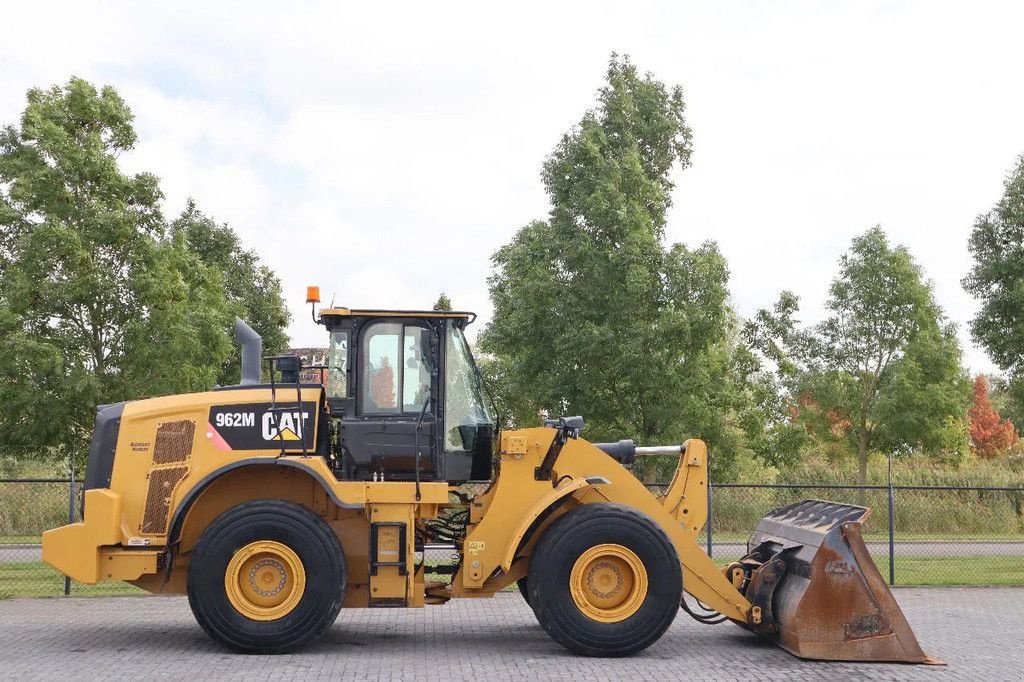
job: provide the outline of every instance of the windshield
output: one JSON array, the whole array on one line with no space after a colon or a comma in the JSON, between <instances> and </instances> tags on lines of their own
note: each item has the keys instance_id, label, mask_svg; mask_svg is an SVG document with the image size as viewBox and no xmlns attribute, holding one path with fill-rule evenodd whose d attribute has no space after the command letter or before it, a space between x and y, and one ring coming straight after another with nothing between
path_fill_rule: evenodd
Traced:
<instances>
[{"instance_id":1,"label":"windshield","mask_svg":"<svg viewBox=\"0 0 1024 682\"><path fill-rule=\"evenodd\" d=\"M484 402L482 385L471 352L461 329L448 322L446 338L445 415L445 450L474 451L477 437L484 434L489 437L493 422Z\"/></svg>"}]
</instances>

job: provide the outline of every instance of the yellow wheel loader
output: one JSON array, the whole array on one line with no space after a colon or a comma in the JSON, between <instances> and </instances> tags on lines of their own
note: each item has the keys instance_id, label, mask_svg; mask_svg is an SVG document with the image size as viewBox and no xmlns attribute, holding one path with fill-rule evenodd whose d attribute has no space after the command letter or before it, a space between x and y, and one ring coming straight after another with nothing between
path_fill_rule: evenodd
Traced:
<instances>
[{"instance_id":1,"label":"yellow wheel loader","mask_svg":"<svg viewBox=\"0 0 1024 682\"><path fill-rule=\"evenodd\" d=\"M805 658L857 661L938 662L924 653L866 550L860 531L867 508L811 500L770 512L755 528L745 558L721 568L696 543L706 519L708 474L707 446L697 438L672 446L638 447L631 441L592 444L581 438L582 417L551 419L542 427L497 432L463 329L476 317L468 312L327 309L314 317L329 333L328 361L319 377L293 356L269 357L269 381L263 382L260 337L239 320L235 335L242 347L242 381L206 392L125 402L98 407L84 484L83 521L45 532L42 559L77 581L123 580L154 593L186 593L198 623L214 639L235 651L270 653L296 650L323 634L343 608L420 607L462 597L488 597L516 583L547 634L570 651L589 656L628 656L656 643L682 608L702 624L729 620ZM676 455L679 465L665 495L654 496L629 470L636 456Z\"/></svg>"}]
</instances>

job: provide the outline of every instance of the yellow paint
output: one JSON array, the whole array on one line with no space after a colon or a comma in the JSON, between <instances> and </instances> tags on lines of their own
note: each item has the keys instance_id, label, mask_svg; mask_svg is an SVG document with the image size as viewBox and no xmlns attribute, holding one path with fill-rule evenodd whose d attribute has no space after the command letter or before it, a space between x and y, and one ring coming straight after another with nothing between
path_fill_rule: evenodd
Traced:
<instances>
[{"instance_id":1,"label":"yellow paint","mask_svg":"<svg viewBox=\"0 0 1024 682\"><path fill-rule=\"evenodd\" d=\"M647 572L641 560L632 550L617 544L600 544L586 550L574 563L570 577L570 591L574 602L583 614L596 622L613 623L625 620L636 613L645 601L648 590L648 579Z\"/></svg>"},{"instance_id":2,"label":"yellow paint","mask_svg":"<svg viewBox=\"0 0 1024 682\"><path fill-rule=\"evenodd\" d=\"M556 502L564 497L572 494L584 487L590 485L585 478L564 480L561 484L544 495L538 500L523 514L506 548L505 554L501 564L503 571L508 572L511 568L519 544L535 520Z\"/></svg>"},{"instance_id":3,"label":"yellow paint","mask_svg":"<svg viewBox=\"0 0 1024 682\"><path fill-rule=\"evenodd\" d=\"M699 510L706 507L706 448L700 440L690 440L685 444L688 458L679 460L687 472L677 475L665 498L655 498L641 482L620 464L583 439L570 439L562 449L554 468L552 479L577 481L592 477L605 478L608 484L581 487L566 498L561 507L547 518L548 524L577 504L607 501L632 507L645 514L664 530L675 547L684 576L684 589L697 599L734 620L746 623L750 605L697 543ZM528 557L529 546L517 549L520 539L517 535L525 509L531 510L552 492L552 481L534 481L534 470L541 462L555 434L554 429L535 428L502 433L500 475L486 495L475 500L466 542L481 540L486 541L486 549L474 558L478 567L464 564L453 580L452 596L463 596L492 589L498 582L489 579L496 569L502 569L509 551L515 552L512 566ZM681 518L694 518L684 527L679 517L684 499L689 513ZM526 448L512 448L512 437L526 439Z\"/></svg>"},{"instance_id":4,"label":"yellow paint","mask_svg":"<svg viewBox=\"0 0 1024 682\"><path fill-rule=\"evenodd\" d=\"M86 490L84 501L89 514L83 522L71 524L44 532L42 536L42 557L44 561L66 575L80 582L94 585L102 576L99 548L105 545L118 545L122 540L121 524L123 504L121 495L106 489Z\"/></svg>"},{"instance_id":5,"label":"yellow paint","mask_svg":"<svg viewBox=\"0 0 1024 682\"><path fill-rule=\"evenodd\" d=\"M224 580L225 592L232 606L242 615L252 620L269 621L280 619L292 611L301 599L305 590L306 578L305 568L297 554L290 547L275 541L263 540L250 543L236 552L232 557L225 571Z\"/></svg>"},{"instance_id":6,"label":"yellow paint","mask_svg":"<svg viewBox=\"0 0 1024 682\"><path fill-rule=\"evenodd\" d=\"M210 522L225 510L252 499L271 498L290 500L322 516L338 536L347 559L346 607L365 606L377 599L401 600L411 606L424 604L426 588L413 563L416 525L451 506L447 482L422 482L420 500L416 502L414 482L338 481L324 457L302 455L300 442L285 442L285 456L277 450L223 450L206 434L210 406L270 402L269 388L247 388L129 402L123 411L110 490L88 490L84 522L46 532L43 542L43 560L79 581L91 583L110 576L121 576L151 591L182 592L192 547ZM700 440L688 440L674 480L663 498L656 498L626 469L583 439L570 439L561 451L550 480L535 481L534 472L552 443L554 429L536 428L506 432L501 435L499 475L486 492L471 501L463 561L448 590L431 589L431 601L442 601L448 596L489 596L526 572L535 542L547 526L578 505L605 501L627 505L644 513L665 531L678 553L687 592L738 622L746 622L750 604L695 542L705 520L707 496L707 449ZM166 532L140 533L148 492L147 477L154 468L152 446L158 425L173 420L194 420L196 427L187 473L166 495L169 509ZM369 522L377 518L406 524L407 568L405 577L392 567L369 576ZM149 540L148 552L161 552L167 546L171 523L178 516L181 520L170 573L141 556L126 557L122 566L105 572L100 564L106 550L120 550L129 536ZM323 394L320 387L303 387L302 400L317 403ZM286 389L278 389L278 402L294 399ZM587 477L599 477L609 482L587 485ZM224 469L244 460L245 465L225 473ZM195 500L185 513L187 499Z\"/></svg>"},{"instance_id":7,"label":"yellow paint","mask_svg":"<svg viewBox=\"0 0 1024 682\"><path fill-rule=\"evenodd\" d=\"M662 500L662 504L678 521L694 533L699 533L707 519L707 448L703 440L691 439L686 442L679 457L679 461L671 482Z\"/></svg>"},{"instance_id":8,"label":"yellow paint","mask_svg":"<svg viewBox=\"0 0 1024 682\"><path fill-rule=\"evenodd\" d=\"M155 550L120 549L104 548L99 551L99 558L100 580L120 580L129 581L137 579L146 574L157 572L157 563L160 552Z\"/></svg>"},{"instance_id":9,"label":"yellow paint","mask_svg":"<svg viewBox=\"0 0 1024 682\"><path fill-rule=\"evenodd\" d=\"M401 527L405 528L405 559L402 571L396 566L378 566L375 575L371 567L369 579L370 590L369 601L371 606L376 602L393 604L400 603L409 606L422 602L422 596L412 597L415 588L414 563L415 537L414 528L415 504L396 504L372 502L367 507L367 513L370 524L402 524L378 526L377 534L378 543L376 561L382 563L393 563L400 560L400 551Z\"/></svg>"}]
</instances>

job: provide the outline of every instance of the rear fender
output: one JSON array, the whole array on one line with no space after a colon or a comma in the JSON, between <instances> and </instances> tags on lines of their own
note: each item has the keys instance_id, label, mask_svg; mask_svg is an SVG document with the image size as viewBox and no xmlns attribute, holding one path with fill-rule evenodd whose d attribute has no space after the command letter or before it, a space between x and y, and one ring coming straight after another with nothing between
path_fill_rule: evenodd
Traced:
<instances>
[{"instance_id":1,"label":"rear fender","mask_svg":"<svg viewBox=\"0 0 1024 682\"><path fill-rule=\"evenodd\" d=\"M207 524L220 513L237 504L262 497L271 497L290 500L306 506L319 514L325 514L328 500L340 507L364 506L347 504L338 498L332 487L319 472L299 461L282 458L263 458L240 460L210 472L183 497L172 514L167 543L169 547L176 546L179 552L190 550Z\"/></svg>"}]
</instances>

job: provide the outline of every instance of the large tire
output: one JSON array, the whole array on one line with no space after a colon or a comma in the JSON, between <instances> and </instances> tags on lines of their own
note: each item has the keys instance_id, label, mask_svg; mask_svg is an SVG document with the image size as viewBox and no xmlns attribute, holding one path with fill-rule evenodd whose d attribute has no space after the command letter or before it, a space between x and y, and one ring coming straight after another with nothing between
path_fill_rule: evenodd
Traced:
<instances>
[{"instance_id":1,"label":"large tire","mask_svg":"<svg viewBox=\"0 0 1024 682\"><path fill-rule=\"evenodd\" d=\"M297 504L278 500L258 500L239 505L221 514L206 528L195 547L188 570L187 589L190 606L197 621L211 638L236 651L247 653L282 653L295 650L319 638L337 618L345 593L346 575L344 555L337 538L324 520Z\"/></svg>"},{"instance_id":2,"label":"large tire","mask_svg":"<svg viewBox=\"0 0 1024 682\"><path fill-rule=\"evenodd\" d=\"M671 624L677 613L682 595L682 574L676 551L666 534L653 520L636 510L622 505L601 503L584 505L569 512L552 524L539 540L531 558L528 580L529 601L540 623L553 639L574 653L590 656L620 657L636 653L656 642Z\"/></svg>"},{"instance_id":3,"label":"large tire","mask_svg":"<svg viewBox=\"0 0 1024 682\"><path fill-rule=\"evenodd\" d=\"M528 605L530 604L529 594L528 587L528 577L524 577L517 580L517 586L520 593Z\"/></svg>"}]
</instances>

